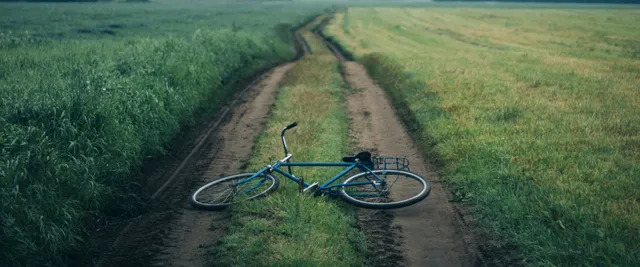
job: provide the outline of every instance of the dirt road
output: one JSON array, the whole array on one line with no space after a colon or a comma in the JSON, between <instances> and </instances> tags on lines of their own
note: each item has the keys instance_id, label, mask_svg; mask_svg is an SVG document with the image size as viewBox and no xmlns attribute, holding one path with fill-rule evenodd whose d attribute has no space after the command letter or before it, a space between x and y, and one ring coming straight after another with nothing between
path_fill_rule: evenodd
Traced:
<instances>
[{"instance_id":1,"label":"dirt road","mask_svg":"<svg viewBox=\"0 0 640 267\"><path fill-rule=\"evenodd\" d=\"M170 266L202 266L207 265L203 256L207 246L214 244L220 235L229 216L227 212L214 212L193 210L185 199L191 188L221 176L240 172L251 154L255 138L262 130L264 120L268 117L269 110L274 101L280 80L295 63L286 63L273 69L262 77L259 81L249 86L231 106L228 113L223 116L225 120L214 126L197 138L202 145L194 147L191 158L179 166L187 166L177 170L167 179L158 179L166 182L152 195L156 202L152 210L129 224L115 241L111 251L105 254L97 265L102 266L122 266L145 265ZM213 227L215 231L209 231Z\"/></svg>"},{"instance_id":2,"label":"dirt road","mask_svg":"<svg viewBox=\"0 0 640 267\"><path fill-rule=\"evenodd\" d=\"M360 211L360 220L376 220L384 222L385 217L393 222L382 224L388 226L388 232L374 231L367 232L366 227L371 226L372 222L361 222L365 227L365 234L377 236L368 239L384 240L389 236L396 237L396 241L378 242L374 246L381 246L384 253L374 262L379 265L393 265L399 251L403 251L402 261L395 263L411 266L472 266L478 264L476 250L471 237L471 232L463 222L452 204L448 201L449 197L440 184L437 174L424 158L423 154L413 141L395 112L383 89L376 85L368 75L365 68L356 62L346 60L334 46L325 42L341 61L344 79L355 92L347 96L348 113L351 119L350 132L361 150L368 150L380 155L405 157L409 159L411 171L422 175L432 182L432 191L428 198L412 206L392 211L380 212ZM316 34L317 38L322 38L321 34Z\"/></svg>"},{"instance_id":3,"label":"dirt road","mask_svg":"<svg viewBox=\"0 0 640 267\"><path fill-rule=\"evenodd\" d=\"M183 160L174 160L149 178L154 202L151 211L128 223L114 241L111 250L104 254L97 266L125 266L140 265L171 266L207 266L204 255L206 248L214 244L223 232L230 215L226 212L197 211L191 208L186 200L189 190L203 183L224 175L240 172L251 154L255 139L261 131L275 97L280 80L295 63L287 63L273 69L246 88L217 121L213 121L194 136L185 138L192 141L184 146L188 148L180 154ZM469 266L477 264L475 252L468 230L459 218L438 181L437 175L424 159L394 111L383 90L375 84L359 64L345 60L337 50L333 49L341 62L345 79L356 92L347 97L348 112L351 118L350 132L359 143L359 148L373 151L378 154L408 157L411 163L411 170L428 178L433 184L431 195L424 201L412 206L395 211L373 211L361 209L358 213L361 228L368 237L372 265L383 266L407 265L412 266ZM297 48L304 54L309 53L300 36L296 32Z\"/></svg>"}]
</instances>

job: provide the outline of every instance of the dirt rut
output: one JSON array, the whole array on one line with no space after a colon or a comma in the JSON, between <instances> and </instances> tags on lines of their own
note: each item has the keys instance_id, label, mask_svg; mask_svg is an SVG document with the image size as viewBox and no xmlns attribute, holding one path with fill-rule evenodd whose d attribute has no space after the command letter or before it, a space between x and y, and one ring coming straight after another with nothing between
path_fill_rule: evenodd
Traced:
<instances>
[{"instance_id":1,"label":"dirt rut","mask_svg":"<svg viewBox=\"0 0 640 267\"><path fill-rule=\"evenodd\" d=\"M430 195L426 200L405 208L393 211L394 218L393 222L401 228L400 233L406 264L410 266L467 266L475 264L468 254L464 239L464 233L458 230L457 216L438 180L437 174L433 170L424 160L420 151L415 145L403 126L387 98L384 91L373 83L362 66L354 62L344 62L343 66L345 77L350 86L362 90L347 97L349 113L352 119L351 131L358 141L361 149L373 150L382 155L408 157L411 171L422 175L431 181L433 187Z\"/></svg>"},{"instance_id":2,"label":"dirt rut","mask_svg":"<svg viewBox=\"0 0 640 267\"><path fill-rule=\"evenodd\" d=\"M274 101L279 82L288 70L292 67L294 63L289 63L274 69L265 80L244 96L242 103L233 110L227 123L221 127L211 143L215 148L212 152L208 166L203 173L202 183L213 180L219 177L241 172L246 162L250 157L255 139L262 130L264 121L268 118L269 110ZM210 212L191 209L185 201L184 207L165 243L173 244L160 252L162 256L156 259L161 266L196 266L203 265L202 254L203 248L214 243L222 233L222 229L229 215L225 212Z\"/></svg>"},{"instance_id":3,"label":"dirt rut","mask_svg":"<svg viewBox=\"0 0 640 267\"><path fill-rule=\"evenodd\" d=\"M325 40L325 42L341 61L344 79L355 92L347 96L348 111L351 119L350 133L358 142L359 149L368 150L380 155L405 157L409 159L411 171L420 174L432 183L432 190L428 198L414 205L393 211L360 211L359 217L366 235L373 235L367 239L374 240L372 245L383 251L374 262L377 265L440 266L471 266L478 265L475 246L471 237L471 231L464 223L457 210L449 201L449 196L444 190L433 167L423 158L423 154L413 141L395 112L383 89L376 85L368 75L366 69L358 63L346 60L334 46ZM369 220L378 220L373 225L389 227L385 231L366 229L373 224ZM398 260L397 253L402 253L403 260ZM385 223L385 217L393 222ZM321 34L316 34L317 38L322 38ZM387 237L396 237L395 240Z\"/></svg>"},{"instance_id":4,"label":"dirt rut","mask_svg":"<svg viewBox=\"0 0 640 267\"><path fill-rule=\"evenodd\" d=\"M207 264L204 255L208 246L214 244L222 233L229 217L228 212L211 212L192 209L186 200L190 189L221 176L240 172L251 154L255 138L262 130L264 122L268 116L270 108L274 102L279 83L286 73L295 63L286 63L273 69L261 77L259 81L250 85L236 100L213 133L213 128L198 138L205 138L201 146L197 146L192 150L193 159L183 161L186 167L178 169L153 195L156 201L152 210L129 224L115 241L112 249L102 257L99 266L121 266L144 265L169 266L203 266Z\"/></svg>"}]
</instances>

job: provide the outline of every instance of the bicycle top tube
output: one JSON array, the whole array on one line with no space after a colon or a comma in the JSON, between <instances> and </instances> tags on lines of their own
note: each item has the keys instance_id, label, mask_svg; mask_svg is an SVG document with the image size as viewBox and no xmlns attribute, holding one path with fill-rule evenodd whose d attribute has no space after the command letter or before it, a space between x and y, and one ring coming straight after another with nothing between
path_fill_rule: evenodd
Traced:
<instances>
[{"instance_id":1,"label":"bicycle top tube","mask_svg":"<svg viewBox=\"0 0 640 267\"><path fill-rule=\"evenodd\" d=\"M279 161L273 166L267 167L269 171L274 171L284 176L297 183L301 181L292 174L280 169L281 168L277 168L281 166L316 167L346 167L345 169L333 177L327 180L320 186L320 190L324 190L329 189L335 187L342 186L344 184L330 185L354 169L357 168L363 169L363 171L372 172L369 168L357 162L287 162ZM374 178L378 182L384 181L374 173L371 173ZM303 186L307 187L310 185L303 181Z\"/></svg>"},{"instance_id":2,"label":"bicycle top tube","mask_svg":"<svg viewBox=\"0 0 640 267\"><path fill-rule=\"evenodd\" d=\"M288 154L285 158L274 163L274 165L268 165L263 168L250 177L237 182L236 185L243 184L261 175L266 172L267 173L276 172L288 178L296 183L300 183L300 180L291 173L278 168L282 166L290 167L294 166L301 167L346 167L346 168L333 177L327 180L319 186L319 190L325 190L345 185L343 184L330 185L354 169L358 168L364 171L371 172L372 175L377 182L382 182L383 180L378 177L372 170L358 162L287 162L292 156L292 154ZM307 187L311 185L303 181L303 185Z\"/></svg>"}]
</instances>

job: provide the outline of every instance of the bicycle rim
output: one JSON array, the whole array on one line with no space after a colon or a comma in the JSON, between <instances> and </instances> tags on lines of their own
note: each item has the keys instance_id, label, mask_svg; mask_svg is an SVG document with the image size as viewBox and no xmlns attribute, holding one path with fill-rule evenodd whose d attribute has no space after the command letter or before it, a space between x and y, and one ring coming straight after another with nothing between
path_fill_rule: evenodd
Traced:
<instances>
[{"instance_id":1,"label":"bicycle rim","mask_svg":"<svg viewBox=\"0 0 640 267\"><path fill-rule=\"evenodd\" d=\"M344 200L352 204L366 208L379 209L387 209L398 208L411 205L416 203L427 197L431 189L430 183L423 178L413 173L404 171L392 170L374 170L373 173L385 183L379 183L372 173L368 172L363 172L353 176L344 181L347 186L341 187L339 193Z\"/></svg>"},{"instance_id":2,"label":"bicycle rim","mask_svg":"<svg viewBox=\"0 0 640 267\"><path fill-rule=\"evenodd\" d=\"M247 181L247 179L256 173L244 173L220 178L201 187L193 193L190 199L191 204L196 208L209 209L220 209L235 203L253 199L263 196L277 188L278 184L278 180L270 174L262 174Z\"/></svg>"}]
</instances>

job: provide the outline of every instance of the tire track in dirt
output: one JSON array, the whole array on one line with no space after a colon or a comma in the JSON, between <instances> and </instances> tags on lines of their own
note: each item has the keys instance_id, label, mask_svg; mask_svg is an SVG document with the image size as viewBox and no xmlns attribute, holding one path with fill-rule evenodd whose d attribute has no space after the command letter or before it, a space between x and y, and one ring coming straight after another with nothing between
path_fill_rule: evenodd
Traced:
<instances>
[{"instance_id":1,"label":"tire track in dirt","mask_svg":"<svg viewBox=\"0 0 640 267\"><path fill-rule=\"evenodd\" d=\"M268 118L269 111L274 101L279 82L294 64L290 63L275 68L258 86L252 88L243 98L242 103L235 107L230 115L230 120L223 125L212 139L210 145L215 147L206 161L208 165L201 174L202 178L197 186L224 176L240 172L253 151L254 140L262 130L264 121ZM164 241L165 244L172 244L160 250L160 255L156 258L154 263L161 266L202 266L206 263L203 256L206 247L213 244L222 234L229 216L228 212L216 212L193 210L185 200L176 221Z\"/></svg>"},{"instance_id":2,"label":"tire track in dirt","mask_svg":"<svg viewBox=\"0 0 640 267\"><path fill-rule=\"evenodd\" d=\"M176 159L165 160L159 164L159 170L147 178L147 184L154 189L148 189L153 201L151 210L128 223L113 242L110 250L104 253L96 265L103 266L206 266L205 252L207 247L214 244L223 233L230 216L229 212L215 212L195 210L188 203L187 198L191 189L222 176L242 171L252 152L255 139L262 130L270 109L274 102L279 83L295 62L289 62L276 67L258 78L243 90L229 106L222 111L218 119L209 123L204 129L198 131L201 135L187 135L185 144L192 148L191 152L178 152L185 157L180 161ZM302 42L297 30L294 34L295 45L300 57L308 53L308 49Z\"/></svg>"},{"instance_id":3,"label":"tire track in dirt","mask_svg":"<svg viewBox=\"0 0 640 267\"><path fill-rule=\"evenodd\" d=\"M382 266L404 265L411 266L470 266L479 265L477 250L472 238L471 229L466 226L454 207L449 201L449 195L443 188L433 167L423 158L423 154L413 141L395 112L383 89L376 85L368 75L366 69L358 63L346 60L339 50L316 32L316 37L321 38L341 61L343 76L350 87L356 91L347 96L347 108L351 119L350 132L357 142L360 149L369 150L381 155L404 157L409 159L411 171L428 179L432 184L432 191L428 198L414 205L393 211L359 211L360 224L366 228L371 225L389 227L384 231L363 229L369 240L369 247L378 248L383 255L372 261L375 265ZM393 261L398 250L403 251L403 262ZM388 236L399 237L400 240L388 240ZM385 223L386 216L393 223ZM374 219L373 223L365 221Z\"/></svg>"}]
</instances>

